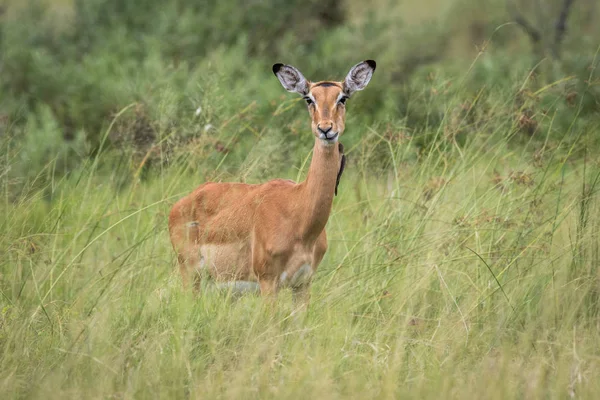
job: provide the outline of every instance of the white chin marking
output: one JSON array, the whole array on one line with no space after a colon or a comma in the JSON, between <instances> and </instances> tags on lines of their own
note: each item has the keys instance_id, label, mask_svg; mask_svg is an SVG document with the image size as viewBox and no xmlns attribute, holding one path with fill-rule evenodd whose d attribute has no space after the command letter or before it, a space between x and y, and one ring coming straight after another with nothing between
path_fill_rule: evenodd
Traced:
<instances>
[{"instance_id":1,"label":"white chin marking","mask_svg":"<svg viewBox=\"0 0 600 400\"><path fill-rule=\"evenodd\" d=\"M325 146L331 146L338 142L337 137L333 140L320 139L320 142Z\"/></svg>"},{"instance_id":2,"label":"white chin marking","mask_svg":"<svg viewBox=\"0 0 600 400\"><path fill-rule=\"evenodd\" d=\"M322 144L327 145L332 145L338 142L339 136L339 134L336 134L334 138L328 139L322 134L320 134L319 138Z\"/></svg>"}]
</instances>

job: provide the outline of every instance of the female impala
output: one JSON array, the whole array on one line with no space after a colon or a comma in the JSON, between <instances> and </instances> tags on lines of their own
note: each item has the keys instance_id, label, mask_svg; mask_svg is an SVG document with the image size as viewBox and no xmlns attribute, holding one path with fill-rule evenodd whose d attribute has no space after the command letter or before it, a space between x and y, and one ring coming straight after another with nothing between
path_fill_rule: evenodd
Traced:
<instances>
[{"instance_id":1,"label":"female impala","mask_svg":"<svg viewBox=\"0 0 600 400\"><path fill-rule=\"evenodd\" d=\"M339 174L343 165L343 157L338 140L345 128L345 102L354 92L364 89L370 80L376 66L375 61L366 60L353 67L343 82L309 82L295 67L276 63L272 70L286 90L298 93L306 100L312 121L312 129L315 139L312 159L306 180L298 184L288 180L276 179L263 184L225 183L205 183L173 206L169 216L169 230L172 243L177 253L184 284L188 286L192 277L198 287L200 272L205 269L220 287L229 287L237 291L260 291L263 295L276 293L279 288L287 286L292 288L295 300L307 305L311 278L327 250L325 226L329 217Z\"/></svg>"}]
</instances>

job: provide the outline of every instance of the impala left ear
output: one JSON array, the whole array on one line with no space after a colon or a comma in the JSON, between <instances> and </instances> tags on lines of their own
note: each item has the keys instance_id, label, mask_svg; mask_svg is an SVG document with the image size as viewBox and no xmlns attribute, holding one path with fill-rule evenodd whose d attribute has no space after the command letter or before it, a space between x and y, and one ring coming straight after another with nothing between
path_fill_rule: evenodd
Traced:
<instances>
[{"instance_id":1,"label":"impala left ear","mask_svg":"<svg viewBox=\"0 0 600 400\"><path fill-rule=\"evenodd\" d=\"M362 90L366 87L370 80L376 68L376 62L373 60L367 60L357 64L351 68L343 83L344 92L349 96L353 94L356 91Z\"/></svg>"}]
</instances>

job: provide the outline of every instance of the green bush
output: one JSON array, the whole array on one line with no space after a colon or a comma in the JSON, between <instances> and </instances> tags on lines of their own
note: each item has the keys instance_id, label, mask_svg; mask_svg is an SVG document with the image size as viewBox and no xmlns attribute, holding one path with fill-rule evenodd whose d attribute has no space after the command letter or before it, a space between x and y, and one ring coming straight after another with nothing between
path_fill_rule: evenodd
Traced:
<instances>
[{"instance_id":1,"label":"green bush","mask_svg":"<svg viewBox=\"0 0 600 400\"><path fill-rule=\"evenodd\" d=\"M597 44L589 24L576 25L590 17L574 12L562 64L532 72L533 58L527 38L516 25L501 25L508 20L502 1L487 0L485 15L469 0L446 3L435 15L418 26L403 18L403 4L367 7L351 1L293 1L271 0L246 2L181 0L164 3L159 1L79 0L66 4L55 2L68 11L53 12L53 1L29 0L25 6L12 6L0 19L0 116L21 130L31 120L46 120L48 115L37 116L41 109L50 114L67 142L83 137L90 156L95 156L108 133L107 146L135 156L133 171L163 165L189 150L201 148L208 161L232 173L247 162L247 154L263 141L278 142L264 135L286 135L280 161L273 160L275 170L304 149L311 138L297 133L309 129L304 107L293 104L294 96L284 93L269 69L276 60L296 65L310 79L341 79L351 66L362 58L375 58L379 66L368 90L349 101L348 129L344 139L353 148L374 135L380 145L368 151L369 161L385 169L390 163L389 140L396 145L408 139L416 154L459 149L478 133L504 131L504 135L543 144L548 139L567 145L576 129L588 143L595 143L598 95L590 69L597 62L591 52ZM468 50L458 50L457 40L467 41ZM279 112L281 104L286 103L286 112ZM552 82L562 82L538 92ZM583 38L575 45L571 37Z\"/></svg>"}]
</instances>

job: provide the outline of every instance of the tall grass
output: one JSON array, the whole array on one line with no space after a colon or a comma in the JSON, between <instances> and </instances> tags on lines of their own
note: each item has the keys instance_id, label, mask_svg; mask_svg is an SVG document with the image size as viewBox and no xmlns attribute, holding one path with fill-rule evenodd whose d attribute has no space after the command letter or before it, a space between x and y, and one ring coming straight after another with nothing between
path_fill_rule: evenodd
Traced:
<instances>
[{"instance_id":1,"label":"tall grass","mask_svg":"<svg viewBox=\"0 0 600 400\"><path fill-rule=\"evenodd\" d=\"M584 157L570 156L574 142L523 141L519 120L504 118L510 107L503 96L489 96L483 113L469 122L469 136L460 143L450 131L462 125L448 117L424 131L409 131L402 123L368 127L359 135L350 124L347 146L351 164L343 178L328 226L330 248L312 286L312 303L306 315L293 315L290 294L282 291L275 311L265 306L260 298L249 296L234 301L210 290L197 297L183 291L166 230L166 217L171 203L208 178L260 181L272 176L295 178L305 175L311 139L304 122L297 156L284 160L291 168L275 174L268 167L289 144L271 126L282 116L295 115L294 109L275 108L238 167L226 169L228 152L217 152L219 158L197 158L193 143L140 178L140 159L127 152L102 151L68 175L54 175L56 164L53 160L40 171L47 179L31 179L16 195L8 179L3 184L0 284L1 294L0 344L2 348L0 388L1 398L241 398L375 398L566 398L593 398L600 389L599 251L598 158L591 151ZM20 151L6 142L4 169ZM216 130L210 140L228 140ZM383 165L373 162L374 154L387 160Z\"/></svg>"},{"instance_id":2,"label":"tall grass","mask_svg":"<svg viewBox=\"0 0 600 400\"><path fill-rule=\"evenodd\" d=\"M246 9L227 1L209 1L207 9L183 0L168 3L146 0L142 8L113 0L75 1L29 1L29 9L9 0L0 15L0 399L15 398L596 398L600 390L600 225L598 136L597 9L591 1L572 13L562 62L533 67L528 43L506 19L503 1L474 2L429 0L419 5L381 1L313 2L345 6L332 16L297 1L249 2ZM278 60L296 65L310 78L341 78L352 64L371 56L379 65L369 87L349 100L347 129L342 138L349 159L327 227L330 246L311 288L312 302L306 314L294 314L290 293L282 291L274 309L252 295L233 300L208 288L197 297L183 290L167 231L167 213L174 202L206 180L260 182L275 178L303 179L308 168L313 139L302 102L283 92L269 67ZM297 10L308 13L289 25ZM254 29L258 17L266 29Z\"/></svg>"}]
</instances>

